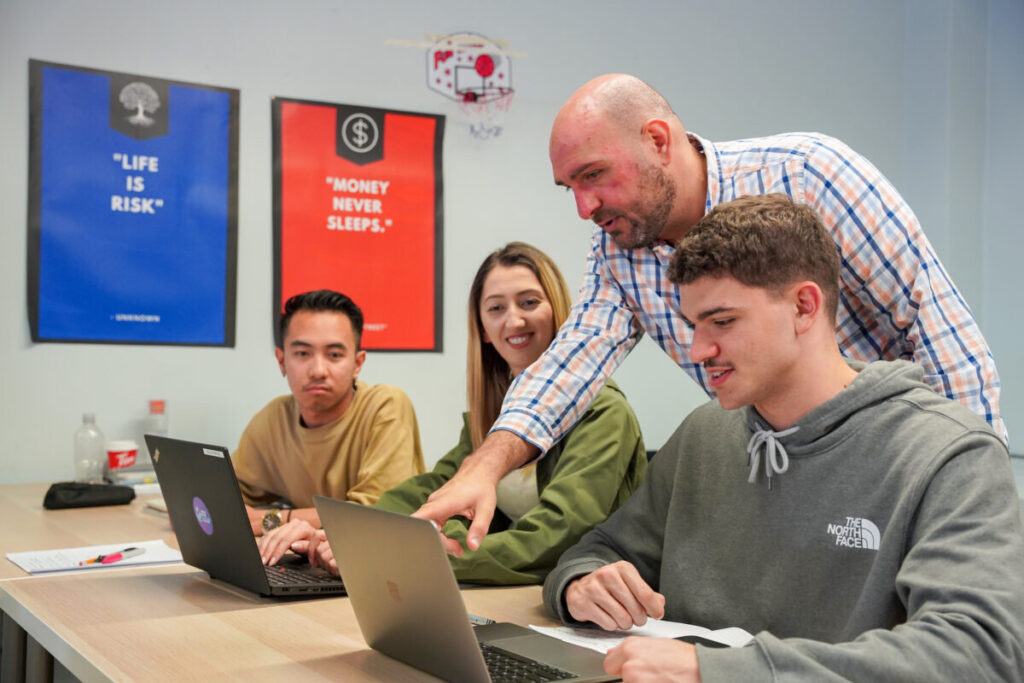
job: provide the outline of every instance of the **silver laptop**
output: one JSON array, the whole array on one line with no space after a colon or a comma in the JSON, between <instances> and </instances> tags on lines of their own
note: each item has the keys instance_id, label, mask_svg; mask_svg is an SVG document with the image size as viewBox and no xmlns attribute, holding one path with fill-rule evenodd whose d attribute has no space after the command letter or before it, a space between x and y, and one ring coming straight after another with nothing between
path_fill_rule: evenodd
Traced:
<instances>
[{"instance_id":1,"label":"silver laptop","mask_svg":"<svg viewBox=\"0 0 1024 683\"><path fill-rule=\"evenodd\" d=\"M617 681L603 672L603 654L564 642L511 623L496 623L473 628L437 531L429 521L315 495L314 501L345 584L357 620L366 643L380 652L442 679L469 683L499 681L506 678L502 671L512 671L507 680L580 681ZM489 663L498 659L497 670Z\"/></svg>"},{"instance_id":2,"label":"silver laptop","mask_svg":"<svg viewBox=\"0 0 1024 683\"><path fill-rule=\"evenodd\" d=\"M345 595L344 583L321 568L311 566L305 558L289 553L274 567L263 566L227 448L151 435L144 435L184 562L205 571L213 578L266 596L296 596Z\"/></svg>"}]
</instances>

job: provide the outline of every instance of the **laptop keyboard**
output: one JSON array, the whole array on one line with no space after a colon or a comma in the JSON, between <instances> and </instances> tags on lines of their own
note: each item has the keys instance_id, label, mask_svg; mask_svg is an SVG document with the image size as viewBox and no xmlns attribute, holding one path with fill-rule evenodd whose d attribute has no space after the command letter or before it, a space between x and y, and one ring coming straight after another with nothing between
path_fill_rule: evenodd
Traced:
<instances>
[{"instance_id":1,"label":"laptop keyboard","mask_svg":"<svg viewBox=\"0 0 1024 683\"><path fill-rule=\"evenodd\" d=\"M577 678L574 674L507 651L486 643L480 643L488 671L494 683L506 683L556 681Z\"/></svg>"},{"instance_id":2,"label":"laptop keyboard","mask_svg":"<svg viewBox=\"0 0 1024 683\"><path fill-rule=\"evenodd\" d=\"M338 580L325 573L303 571L295 568L277 565L275 566L265 566L266 573L269 583L273 586L288 586L303 585L325 583L333 583Z\"/></svg>"}]
</instances>

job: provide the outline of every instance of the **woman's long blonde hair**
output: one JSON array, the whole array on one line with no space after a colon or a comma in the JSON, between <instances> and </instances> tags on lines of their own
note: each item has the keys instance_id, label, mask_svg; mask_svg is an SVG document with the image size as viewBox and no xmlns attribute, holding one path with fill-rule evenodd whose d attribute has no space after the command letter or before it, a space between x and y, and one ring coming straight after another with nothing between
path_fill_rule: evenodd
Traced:
<instances>
[{"instance_id":1,"label":"woman's long blonde hair","mask_svg":"<svg viewBox=\"0 0 1024 683\"><path fill-rule=\"evenodd\" d=\"M556 333L567 317L571 304L569 292L562 274L551 258L537 248L523 242L511 242L487 256L478 269L470 291L468 306L467 395L471 438L474 450L479 447L499 414L503 399L513 379L509 366L492 344L483 342L480 304L484 283L491 270L497 265L508 267L525 266L536 276L551 307L553 315L553 327Z\"/></svg>"}]
</instances>

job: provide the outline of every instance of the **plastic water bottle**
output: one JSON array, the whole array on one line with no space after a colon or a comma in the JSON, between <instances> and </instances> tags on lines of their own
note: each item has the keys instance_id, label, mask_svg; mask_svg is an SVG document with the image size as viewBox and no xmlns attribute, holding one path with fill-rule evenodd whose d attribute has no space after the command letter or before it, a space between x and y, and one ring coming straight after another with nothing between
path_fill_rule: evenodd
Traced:
<instances>
[{"instance_id":1,"label":"plastic water bottle","mask_svg":"<svg viewBox=\"0 0 1024 683\"><path fill-rule=\"evenodd\" d=\"M74 432L74 466L75 480L81 482L92 482L99 483L103 481L105 464L105 441L102 431L96 426L94 413L84 413L82 425Z\"/></svg>"},{"instance_id":2,"label":"plastic water bottle","mask_svg":"<svg viewBox=\"0 0 1024 683\"><path fill-rule=\"evenodd\" d=\"M166 400L149 400L149 412L145 417L143 421L143 434L152 434L160 436L167 436L169 427L168 424L168 417L166 413ZM143 447L139 451L136 467L151 468L152 464L147 448Z\"/></svg>"}]
</instances>

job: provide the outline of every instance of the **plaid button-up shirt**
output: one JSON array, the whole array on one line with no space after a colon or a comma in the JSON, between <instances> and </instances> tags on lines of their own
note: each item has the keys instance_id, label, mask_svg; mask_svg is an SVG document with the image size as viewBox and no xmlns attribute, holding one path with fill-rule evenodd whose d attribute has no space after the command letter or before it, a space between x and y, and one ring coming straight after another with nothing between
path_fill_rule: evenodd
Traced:
<instances>
[{"instance_id":1,"label":"plaid button-up shirt","mask_svg":"<svg viewBox=\"0 0 1024 683\"><path fill-rule=\"evenodd\" d=\"M813 133L793 133L717 144L692 135L706 157L708 190L706 209L744 195L783 193L816 209L835 239L841 258L837 340L844 356L862 361L910 359L924 367L925 381L939 393L961 402L986 420L1005 441L1007 436L999 411L999 382L993 357L968 306L945 271L914 214L889 181L871 163L837 139ZM493 429L510 430L545 451L565 434L583 413L596 393L645 332L710 394L704 369L689 360L692 332L682 321L679 289L665 277L675 247L661 242L651 248L621 249L600 228L594 227L581 293L550 348L513 383Z\"/></svg>"}]
</instances>

